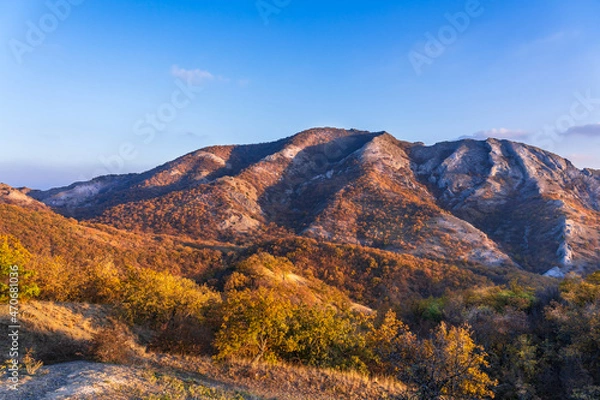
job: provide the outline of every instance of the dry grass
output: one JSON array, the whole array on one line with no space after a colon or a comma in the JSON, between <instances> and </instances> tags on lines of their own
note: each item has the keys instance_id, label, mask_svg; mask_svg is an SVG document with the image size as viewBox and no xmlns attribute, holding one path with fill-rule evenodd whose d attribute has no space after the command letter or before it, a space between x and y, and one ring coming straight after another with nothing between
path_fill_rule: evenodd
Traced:
<instances>
[{"instance_id":1,"label":"dry grass","mask_svg":"<svg viewBox=\"0 0 600 400\"><path fill-rule=\"evenodd\" d=\"M20 315L21 321L30 326L32 330L41 331L62 332L72 337L77 340L89 340L98 330L103 324L110 311L109 307L82 303L57 303L45 301L30 301L21 304L21 311ZM1 317L7 316L7 313L2 312Z\"/></svg>"},{"instance_id":2,"label":"dry grass","mask_svg":"<svg viewBox=\"0 0 600 400\"><path fill-rule=\"evenodd\" d=\"M57 303L42 301L29 301L20 305L20 322L21 326L20 345L21 349L31 349L37 357L47 363L60 362L83 358L86 354L91 340L105 322L110 312L110 307L96 305L68 303ZM7 331L6 327L10 324L10 320L8 307L1 307L0 312L0 325L3 331ZM0 348L8 348L8 338L5 334L0 339Z\"/></svg>"},{"instance_id":3,"label":"dry grass","mask_svg":"<svg viewBox=\"0 0 600 400\"><path fill-rule=\"evenodd\" d=\"M29 349L25 355L22 360L22 362L28 375L35 375L39 369L43 366L43 362L34 358L33 350Z\"/></svg>"},{"instance_id":4,"label":"dry grass","mask_svg":"<svg viewBox=\"0 0 600 400\"><path fill-rule=\"evenodd\" d=\"M187 376L178 374L159 372L153 369L138 370L136 374L136 379L131 379L125 384L115 385L113 389L93 398L112 400L116 398L131 399L160 400L167 399L203 399L226 400L259 400L256 396L247 392L209 383L199 377Z\"/></svg>"},{"instance_id":5,"label":"dry grass","mask_svg":"<svg viewBox=\"0 0 600 400\"><path fill-rule=\"evenodd\" d=\"M345 399L349 400L390 399L396 398L406 392L406 386L395 380L387 378L370 378L355 372L343 372L283 364L272 365L264 364L253 364L249 361L233 360L221 363L216 363L208 357L203 357L160 355L156 354L148 361L153 364L169 371L178 371L182 373L194 373L216 382L243 389L261 397L269 399L292 400L330 400Z\"/></svg>"},{"instance_id":6,"label":"dry grass","mask_svg":"<svg viewBox=\"0 0 600 400\"><path fill-rule=\"evenodd\" d=\"M110 319L108 325L100 330L94 337L91 344L90 354L96 361L104 363L123 364L129 363L136 358L142 352L138 351L139 347L135 337L126 324L116 320Z\"/></svg>"},{"instance_id":7,"label":"dry grass","mask_svg":"<svg viewBox=\"0 0 600 400\"><path fill-rule=\"evenodd\" d=\"M32 301L22 305L21 323L23 327L22 348L32 348L37 357L47 363L58 362L89 357L94 344L101 344L99 353L106 355L120 346L119 351L128 356L117 360L124 365L110 367L119 368L120 374L132 374L136 379L106 378L104 394L114 399L258 399L305 400L346 399L350 400L391 399L403 393L405 387L397 381L389 379L372 379L354 372L342 372L281 364L275 365L257 364L235 360L218 363L207 357L178 356L147 352L133 340L121 341L104 341L106 335L119 328L111 322L109 307L84 304L70 304ZM0 325L8 325L8 312L3 308L0 314ZM34 376L28 385L36 386L36 380L48 378ZM42 368L51 370L67 363ZM6 346L2 337L0 346Z\"/></svg>"}]
</instances>

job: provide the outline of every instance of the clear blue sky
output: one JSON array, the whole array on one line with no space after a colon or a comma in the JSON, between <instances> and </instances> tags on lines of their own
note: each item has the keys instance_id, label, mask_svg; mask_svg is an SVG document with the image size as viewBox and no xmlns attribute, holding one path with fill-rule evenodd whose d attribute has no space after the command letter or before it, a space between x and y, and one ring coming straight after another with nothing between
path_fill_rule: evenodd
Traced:
<instances>
[{"instance_id":1,"label":"clear blue sky","mask_svg":"<svg viewBox=\"0 0 600 400\"><path fill-rule=\"evenodd\" d=\"M271 141L317 125L389 131L399 139L429 143L463 137L503 136L538 145L570 158L579 167L600 167L600 1L514 0L481 0L477 8L469 1L437 1L213 0L134 1L130 0L76 0L65 10L65 0L34 1L4 0L0 3L0 147L0 181L16 186L45 188L85 179L102 172L139 172L207 145ZM203 88L186 97L179 87L184 84ZM149 125L146 117L163 112L159 125ZM469 17L468 23L459 17L454 28L446 15ZM442 37L441 50L430 43Z\"/></svg>"}]
</instances>

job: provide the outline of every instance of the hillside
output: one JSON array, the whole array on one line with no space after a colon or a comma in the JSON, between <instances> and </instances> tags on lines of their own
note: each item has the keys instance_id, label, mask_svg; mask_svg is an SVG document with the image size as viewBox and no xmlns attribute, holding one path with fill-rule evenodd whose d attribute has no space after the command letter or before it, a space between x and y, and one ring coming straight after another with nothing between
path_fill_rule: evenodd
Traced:
<instances>
[{"instance_id":1,"label":"hillside","mask_svg":"<svg viewBox=\"0 0 600 400\"><path fill-rule=\"evenodd\" d=\"M28 196L28 190L26 189L20 190L9 186L5 184L0 183L0 204L7 205L12 205L17 206L31 210L42 211L48 211L51 209L42 203L33 199L32 197Z\"/></svg>"},{"instance_id":2,"label":"hillside","mask_svg":"<svg viewBox=\"0 0 600 400\"><path fill-rule=\"evenodd\" d=\"M313 129L273 143L238 146L216 146L196 151L145 173L103 177L44 192L0 186L0 268L6 277L14 264L20 267L22 345L30 358L22 357L22 394L31 398L68 392L67 398L154 398L162 394L180 398L424 398L539 398L597 398L599 343L597 339L600 280L598 269L599 172L574 168L567 160L533 147L507 141L460 141L429 146L399 141L389 134L328 129ZM35 375L36 358L48 365ZM0 294L7 300L10 288L3 283ZM9 320L5 309L0 325L7 327ZM542 275L549 269L562 280Z\"/></svg>"},{"instance_id":3,"label":"hillside","mask_svg":"<svg viewBox=\"0 0 600 400\"><path fill-rule=\"evenodd\" d=\"M299 235L345 244L354 244L422 257L499 266L519 266L529 271L543 273L556 266L560 275L571 270L590 272L598 268L600 257L600 178L596 170L578 170L567 160L540 149L522 144L492 139L480 142L469 140L427 146L399 141L388 133L324 128L309 130L279 141L265 144L209 147L192 153L145 173L103 177L47 191L34 191L29 194L64 215L111 225L121 229L159 234L184 235L197 239L231 242L245 245L278 237Z\"/></svg>"},{"instance_id":4,"label":"hillside","mask_svg":"<svg viewBox=\"0 0 600 400\"><path fill-rule=\"evenodd\" d=\"M253 243L247 246L235 246L216 242L197 240L183 236L159 235L131 232L96 223L82 222L56 214L49 208L34 203L34 207L0 204L0 234L14 235L32 254L32 266L40 283L69 290L62 290L59 299L69 301L81 296L75 289L85 290L86 282L101 270L115 271L122 274L129 268L163 271L182 276L222 289L231 274L239 270L238 265L258 255L268 254L290 260L282 264L286 273L296 274L302 283L300 293L305 293L305 299L322 297L319 293L342 293L343 297L372 308L416 297L439 296L447 290L462 289L491 282L505 283L516 277L538 286L535 278L512 267L488 268L483 264L434 260L421 257L380 250L356 244L345 244L294 236ZM256 277L264 274L251 270L242 271L247 275ZM51 298L60 294L41 293L43 298ZM261 279L262 285L272 286L270 279ZM256 268L262 269L258 260Z\"/></svg>"},{"instance_id":5,"label":"hillside","mask_svg":"<svg viewBox=\"0 0 600 400\"><path fill-rule=\"evenodd\" d=\"M3 203L0 195L0 233L15 236L34 256L34 260L42 265L49 265L56 261L68 268L68 273L74 273L97 264L113 263L119 266L127 266L165 270L188 276L199 276L206 273L210 269L221 265L225 253L236 249L219 244L172 237L165 235L159 236L132 233L96 224L81 223L71 218L66 218L53 212L48 207L41 208L37 205L25 207Z\"/></svg>"},{"instance_id":6,"label":"hillside","mask_svg":"<svg viewBox=\"0 0 600 400\"><path fill-rule=\"evenodd\" d=\"M3 382L0 386L0 398L8 400L59 398L64 399L107 399L172 398L240 400L249 399L328 400L342 397L346 399L380 399L405 392L405 386L388 379L379 381L352 373L346 373L296 366L259 364L255 365L241 361L216 363L208 357L156 354L143 351L138 344L118 343L123 347L133 345L136 354L130 363L121 365L91 362L80 360L97 333L108 324L109 307L68 303L57 304L48 302L33 301L24 305L22 322L27 331L23 344L36 350L36 355L48 361L71 357L78 360L45 366L33 374L23 373L18 393L11 391ZM8 311L3 308L0 312L0 326L6 328L10 320ZM1 338L0 345L8 345L6 338Z\"/></svg>"}]
</instances>

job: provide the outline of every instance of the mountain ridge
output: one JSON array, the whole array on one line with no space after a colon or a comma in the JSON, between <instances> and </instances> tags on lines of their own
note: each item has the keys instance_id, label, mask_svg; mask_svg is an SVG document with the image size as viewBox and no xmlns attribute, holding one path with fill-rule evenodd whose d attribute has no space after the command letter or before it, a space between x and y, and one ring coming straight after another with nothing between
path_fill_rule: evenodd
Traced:
<instances>
[{"instance_id":1,"label":"mountain ridge","mask_svg":"<svg viewBox=\"0 0 600 400\"><path fill-rule=\"evenodd\" d=\"M274 142L251 145L213 146L192 152L144 173L101 177L46 191L32 191L28 194L63 215L108 224L122 229L171 234L183 234L203 239L242 243L288 235L297 235L341 243L356 244L424 257L453 259L490 265L518 265L527 270L542 273L557 267L560 275L571 270L587 272L597 269L600 263L600 172L589 169L579 170L564 158L535 147L506 140L490 139L483 141L468 139L431 145L400 141L388 133L328 128L314 128Z\"/></svg>"}]
</instances>

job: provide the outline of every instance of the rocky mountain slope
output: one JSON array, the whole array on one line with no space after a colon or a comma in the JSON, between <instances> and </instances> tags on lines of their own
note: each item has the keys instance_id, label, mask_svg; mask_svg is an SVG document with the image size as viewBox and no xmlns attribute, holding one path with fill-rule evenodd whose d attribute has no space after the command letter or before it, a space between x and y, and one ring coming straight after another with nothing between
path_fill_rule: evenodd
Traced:
<instances>
[{"instance_id":1,"label":"rocky mountain slope","mask_svg":"<svg viewBox=\"0 0 600 400\"><path fill-rule=\"evenodd\" d=\"M586 268L597 268L600 263L600 249L598 245L600 237L600 178L590 170L578 170L569 161L548 152L523 144L490 139L484 142L467 141L441 144L430 147L414 147L412 151L416 173L435 195L439 205L484 231L517 261L535 271L542 272L551 264L567 270L573 267Z\"/></svg>"},{"instance_id":2,"label":"rocky mountain slope","mask_svg":"<svg viewBox=\"0 0 600 400\"><path fill-rule=\"evenodd\" d=\"M27 195L28 191L27 189L20 190L12 187L5 184L0 183L0 204L17 206L28 209L32 210L43 211L49 211L50 209L44 204L40 202L35 200Z\"/></svg>"},{"instance_id":3,"label":"rocky mountain slope","mask_svg":"<svg viewBox=\"0 0 600 400\"><path fill-rule=\"evenodd\" d=\"M243 243L289 235L299 235L341 243L356 244L429 258L440 258L492 265L516 265L541 274L554 267L557 274L572 270L590 271L598 268L600 261L600 178L598 171L577 169L569 161L548 152L522 144L492 139L485 141L466 140L429 146L399 141L388 133L325 128L309 130L273 143L251 145L207 147L144 173L102 177L47 191L35 191L28 194L61 214L108 224L130 230L186 235L194 238Z\"/></svg>"}]
</instances>

